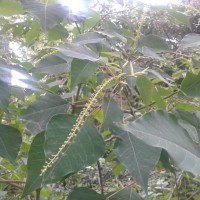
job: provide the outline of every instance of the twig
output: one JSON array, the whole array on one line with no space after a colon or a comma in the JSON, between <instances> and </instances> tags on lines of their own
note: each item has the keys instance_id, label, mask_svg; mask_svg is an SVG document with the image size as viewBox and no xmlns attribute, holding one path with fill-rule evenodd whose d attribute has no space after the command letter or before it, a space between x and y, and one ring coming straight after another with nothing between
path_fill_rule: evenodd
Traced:
<instances>
[{"instance_id":1,"label":"twig","mask_svg":"<svg viewBox=\"0 0 200 200\"><path fill-rule=\"evenodd\" d=\"M186 199L187 200L192 200L194 196L200 192L200 190L196 190L198 191L192 193L191 196Z\"/></svg>"},{"instance_id":2,"label":"twig","mask_svg":"<svg viewBox=\"0 0 200 200\"><path fill-rule=\"evenodd\" d=\"M101 189L101 193L103 196L104 192L103 183L103 179L102 175L101 166L99 161L97 161L97 165L98 169L100 182Z\"/></svg>"},{"instance_id":3,"label":"twig","mask_svg":"<svg viewBox=\"0 0 200 200\"><path fill-rule=\"evenodd\" d=\"M19 183L23 184L26 182L14 180L6 180L2 178L0 178L0 183L6 183L12 186L21 190L23 190L23 187L15 183Z\"/></svg>"},{"instance_id":4,"label":"twig","mask_svg":"<svg viewBox=\"0 0 200 200\"><path fill-rule=\"evenodd\" d=\"M39 189L36 189L36 200L40 200L40 196L41 188L37 188Z\"/></svg>"}]
</instances>

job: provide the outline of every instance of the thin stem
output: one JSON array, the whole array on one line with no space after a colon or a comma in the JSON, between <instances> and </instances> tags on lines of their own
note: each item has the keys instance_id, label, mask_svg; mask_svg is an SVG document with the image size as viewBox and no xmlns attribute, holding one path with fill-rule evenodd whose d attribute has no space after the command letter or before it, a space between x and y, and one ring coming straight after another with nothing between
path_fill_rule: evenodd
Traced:
<instances>
[{"instance_id":1,"label":"thin stem","mask_svg":"<svg viewBox=\"0 0 200 200\"><path fill-rule=\"evenodd\" d=\"M41 188L37 188L39 189L36 189L36 200L40 200L40 196Z\"/></svg>"},{"instance_id":2,"label":"thin stem","mask_svg":"<svg viewBox=\"0 0 200 200\"><path fill-rule=\"evenodd\" d=\"M101 165L99 161L97 161L97 165L98 169L100 182L101 190L101 194L103 195L104 194L103 181L102 173L101 169Z\"/></svg>"},{"instance_id":3,"label":"thin stem","mask_svg":"<svg viewBox=\"0 0 200 200\"><path fill-rule=\"evenodd\" d=\"M81 33L81 31L79 27L77 22L75 22L76 27L79 33L80 35Z\"/></svg>"},{"instance_id":4,"label":"thin stem","mask_svg":"<svg viewBox=\"0 0 200 200\"><path fill-rule=\"evenodd\" d=\"M78 87L78 89L76 95L75 100L78 101L81 89L81 86L83 85L79 84Z\"/></svg>"}]
</instances>

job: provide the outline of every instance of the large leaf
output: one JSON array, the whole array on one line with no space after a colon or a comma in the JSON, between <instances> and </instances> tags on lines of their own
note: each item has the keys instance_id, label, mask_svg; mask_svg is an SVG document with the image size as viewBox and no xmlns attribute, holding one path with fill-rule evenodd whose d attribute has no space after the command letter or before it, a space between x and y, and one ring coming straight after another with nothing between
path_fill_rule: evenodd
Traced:
<instances>
[{"instance_id":1,"label":"large leaf","mask_svg":"<svg viewBox=\"0 0 200 200\"><path fill-rule=\"evenodd\" d=\"M200 44L200 36L199 34L191 33L186 35L183 37L183 38L180 43L179 50L181 50L187 48L199 48Z\"/></svg>"},{"instance_id":2,"label":"large leaf","mask_svg":"<svg viewBox=\"0 0 200 200\"><path fill-rule=\"evenodd\" d=\"M46 125L50 118L55 115L61 113L66 113L68 109L68 103L60 97L61 96L51 94L47 94L47 95L39 97L38 99L31 104L21 117L25 124L27 128L31 133L36 134L45 130Z\"/></svg>"},{"instance_id":3,"label":"large leaf","mask_svg":"<svg viewBox=\"0 0 200 200\"><path fill-rule=\"evenodd\" d=\"M45 156L43 146L45 138L44 136L44 132L43 132L36 135L31 144L31 146L28 154L27 169L27 177L25 187L23 192L23 196L25 196L29 194L36 189L40 188L41 186L42 180L42 176L38 176L40 173L41 169L45 162Z\"/></svg>"},{"instance_id":4,"label":"large leaf","mask_svg":"<svg viewBox=\"0 0 200 200\"><path fill-rule=\"evenodd\" d=\"M147 187L149 175L150 172L154 169L155 165L159 160L161 152L161 149L150 146L137 138L131 133L127 131L119 126L115 126L112 130L112 131L119 139L116 145L116 147L115 151L118 158L121 163L127 168L129 172L142 187L147 191Z\"/></svg>"},{"instance_id":5,"label":"large leaf","mask_svg":"<svg viewBox=\"0 0 200 200\"><path fill-rule=\"evenodd\" d=\"M147 106L151 103L153 96L154 90L154 86L150 80L144 75L142 75L138 77L136 82L136 86L142 99L146 106Z\"/></svg>"},{"instance_id":6,"label":"large leaf","mask_svg":"<svg viewBox=\"0 0 200 200\"><path fill-rule=\"evenodd\" d=\"M76 137L69 146L64 149L63 153L50 169L48 169L44 176L44 183L53 182L59 180L63 177L70 174L78 171L87 166L92 164L97 161L98 158L103 155L104 151L104 142L102 138L94 126L87 122L86 122ZM53 117L50 121L47 126L45 145L44 147L46 156L48 158L56 154L66 139L76 121L76 117L69 115L58 115Z\"/></svg>"},{"instance_id":7,"label":"large leaf","mask_svg":"<svg viewBox=\"0 0 200 200\"><path fill-rule=\"evenodd\" d=\"M76 44L83 45L93 43L100 43L105 40L105 37L98 33L94 32L90 32L83 34L79 36L73 40L73 43L78 43Z\"/></svg>"},{"instance_id":8,"label":"large leaf","mask_svg":"<svg viewBox=\"0 0 200 200\"><path fill-rule=\"evenodd\" d=\"M18 2L11 0L2 0L4 1L0 1L0 14L4 16L9 16L13 15L22 14L23 10L19 2Z\"/></svg>"},{"instance_id":9,"label":"large leaf","mask_svg":"<svg viewBox=\"0 0 200 200\"><path fill-rule=\"evenodd\" d=\"M71 88L73 88L80 83L83 83L87 78L95 73L98 67L97 63L92 62L87 60L84 60L74 59L71 64Z\"/></svg>"},{"instance_id":10,"label":"large leaf","mask_svg":"<svg viewBox=\"0 0 200 200\"><path fill-rule=\"evenodd\" d=\"M41 3L35 0L21 0L23 6L25 10L34 16L36 16L40 21L42 25L44 31L47 31L52 28L56 25L60 23L65 17L67 15L68 9L65 8L67 7L63 7L60 5L56 4L50 5L43 3Z\"/></svg>"},{"instance_id":11,"label":"large leaf","mask_svg":"<svg viewBox=\"0 0 200 200\"><path fill-rule=\"evenodd\" d=\"M108 200L142 200L144 199L140 196L139 195L136 191L131 188L124 188L124 189L118 192L113 195L110 195L110 198L109 196L105 199Z\"/></svg>"},{"instance_id":12,"label":"large leaf","mask_svg":"<svg viewBox=\"0 0 200 200\"><path fill-rule=\"evenodd\" d=\"M199 97L200 95L200 73L196 75L197 74L193 74L189 72L188 72L186 76L182 82L181 85L181 89L186 95L195 97Z\"/></svg>"},{"instance_id":13,"label":"large leaf","mask_svg":"<svg viewBox=\"0 0 200 200\"><path fill-rule=\"evenodd\" d=\"M0 156L7 159L14 164L20 148L22 141L21 133L16 129L10 126L2 125L1 123L0 128Z\"/></svg>"},{"instance_id":14,"label":"large leaf","mask_svg":"<svg viewBox=\"0 0 200 200\"><path fill-rule=\"evenodd\" d=\"M126 125L120 124L119 127L123 130L134 135L146 143L152 146L161 148L165 149L173 160L175 165L182 170L193 172L192 173L200 175L200 167L199 169L200 161L200 151L189 136L186 130L181 127L178 122L177 118L173 115L163 111L153 111L146 114L141 118L134 122L130 123Z\"/></svg>"},{"instance_id":15,"label":"large leaf","mask_svg":"<svg viewBox=\"0 0 200 200\"><path fill-rule=\"evenodd\" d=\"M9 103L9 101L11 93L10 88L7 83L6 83L2 81L0 81L0 109L1 109L6 112L8 112L8 108L7 110Z\"/></svg>"},{"instance_id":16,"label":"large leaf","mask_svg":"<svg viewBox=\"0 0 200 200\"><path fill-rule=\"evenodd\" d=\"M114 99L110 98L104 98L103 101L103 105L104 121L102 127L103 130L107 130L111 129L111 125L112 126L114 122L119 122L121 121L123 117L123 113L121 109L119 107L117 103Z\"/></svg>"},{"instance_id":17,"label":"large leaf","mask_svg":"<svg viewBox=\"0 0 200 200\"><path fill-rule=\"evenodd\" d=\"M161 53L164 52L169 51L169 48L165 40L159 37L160 36L152 35L146 35L148 36L144 36L140 41L139 39L138 46L138 50L143 54L150 57L157 59L161 59L157 53Z\"/></svg>"},{"instance_id":18,"label":"large leaf","mask_svg":"<svg viewBox=\"0 0 200 200\"><path fill-rule=\"evenodd\" d=\"M78 188L76 189L69 195L68 200L105 200L105 197L103 195L99 194L93 190L88 188Z\"/></svg>"},{"instance_id":19,"label":"large leaf","mask_svg":"<svg viewBox=\"0 0 200 200\"><path fill-rule=\"evenodd\" d=\"M66 45L62 45L54 48L56 49L61 53L66 56L68 57L81 59L83 60L87 60L94 61L94 62L99 60L98 57L99 59L98 55L95 54L92 50L85 46L83 46L76 44L70 44Z\"/></svg>"},{"instance_id":20,"label":"large leaf","mask_svg":"<svg viewBox=\"0 0 200 200\"><path fill-rule=\"evenodd\" d=\"M68 62L59 57L59 56L54 55L50 57L47 58L47 59L40 61L42 62L37 63L35 67L32 69L31 70L32 73L43 73L47 74L54 75L65 73L70 71L71 66L70 65L70 61Z\"/></svg>"}]
</instances>

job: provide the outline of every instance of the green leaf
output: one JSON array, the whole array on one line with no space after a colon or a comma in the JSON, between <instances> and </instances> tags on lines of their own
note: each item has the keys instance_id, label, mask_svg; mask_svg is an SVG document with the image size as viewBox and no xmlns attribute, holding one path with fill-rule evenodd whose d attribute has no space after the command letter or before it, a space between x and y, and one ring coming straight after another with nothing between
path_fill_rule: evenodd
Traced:
<instances>
[{"instance_id":1,"label":"green leaf","mask_svg":"<svg viewBox=\"0 0 200 200\"><path fill-rule=\"evenodd\" d=\"M91 189L87 188L77 188L69 195L68 200L106 200L104 196L100 194L99 194L95 191Z\"/></svg>"},{"instance_id":2,"label":"green leaf","mask_svg":"<svg viewBox=\"0 0 200 200\"><path fill-rule=\"evenodd\" d=\"M44 133L45 132L43 132L36 135L31 144L31 146L28 154L27 169L27 177L25 187L23 191L23 197L27 195L31 194L31 192L41 187L42 180L42 176L39 176L42 167L45 163L45 156L43 146L45 140Z\"/></svg>"},{"instance_id":3,"label":"green leaf","mask_svg":"<svg viewBox=\"0 0 200 200\"><path fill-rule=\"evenodd\" d=\"M73 88L80 83L82 83L87 80L87 78L95 73L98 67L98 64L87 60L84 60L74 59L71 64L71 88Z\"/></svg>"},{"instance_id":4,"label":"green leaf","mask_svg":"<svg viewBox=\"0 0 200 200\"><path fill-rule=\"evenodd\" d=\"M153 147L152 147L135 137L132 133L128 132L125 128L121 128L121 123L119 126L115 126L112 130L112 131L119 139L116 144L116 148L115 150L117 157L122 164L127 168L129 172L142 187L147 191L147 186L148 182L149 174L154 168L160 157L161 149Z\"/></svg>"},{"instance_id":5,"label":"green leaf","mask_svg":"<svg viewBox=\"0 0 200 200\"><path fill-rule=\"evenodd\" d=\"M139 195L136 191L131 188L126 188L122 190L113 195L108 196L106 199L107 200L142 200L144 199L140 196Z\"/></svg>"},{"instance_id":6,"label":"green leaf","mask_svg":"<svg viewBox=\"0 0 200 200\"><path fill-rule=\"evenodd\" d=\"M186 35L185 35L182 40L181 39L180 45L178 49L179 50L185 49L188 48L195 48L193 49L199 48L200 44L200 36L199 34L191 33Z\"/></svg>"},{"instance_id":7,"label":"green leaf","mask_svg":"<svg viewBox=\"0 0 200 200\"><path fill-rule=\"evenodd\" d=\"M38 99L31 104L21 117L21 118L24 122L27 128L32 134L36 134L41 132L45 130L46 125L50 118L55 115L61 113L66 113L68 109L68 102L67 102L60 97L59 95L47 94L47 95L39 97Z\"/></svg>"},{"instance_id":8,"label":"green leaf","mask_svg":"<svg viewBox=\"0 0 200 200\"><path fill-rule=\"evenodd\" d=\"M129 125L124 125L120 124L120 129L121 129L129 133L134 135L143 141L147 144L152 146L162 148L166 150L172 159L174 163L174 165L178 167L182 170L188 171L192 173L200 175L200 167L199 169L200 161L200 151L188 135L187 131L180 126L176 117L173 115L163 111L153 111L146 114L141 118L134 122L127 124Z\"/></svg>"},{"instance_id":9,"label":"green leaf","mask_svg":"<svg viewBox=\"0 0 200 200\"><path fill-rule=\"evenodd\" d=\"M12 0L4 0L0 1L0 15L7 16L15 15L19 14L22 14L23 10L20 3Z\"/></svg>"},{"instance_id":10,"label":"green leaf","mask_svg":"<svg viewBox=\"0 0 200 200\"><path fill-rule=\"evenodd\" d=\"M42 27L45 32L52 28L56 25L63 21L68 12L68 9L58 4L49 5L45 3L41 3L35 0L21 0L23 6L26 11L39 19L42 25Z\"/></svg>"},{"instance_id":11,"label":"green leaf","mask_svg":"<svg viewBox=\"0 0 200 200\"><path fill-rule=\"evenodd\" d=\"M0 97L0 107L3 111L8 112L9 98L10 100L11 93L10 88L5 82L1 81L0 82L0 92L1 90Z\"/></svg>"},{"instance_id":12,"label":"green leaf","mask_svg":"<svg viewBox=\"0 0 200 200\"><path fill-rule=\"evenodd\" d=\"M103 42L106 38L100 34L96 32L87 32L87 33L80 35L73 40L73 43L75 43L79 45L91 44L95 43L99 43Z\"/></svg>"},{"instance_id":13,"label":"green leaf","mask_svg":"<svg viewBox=\"0 0 200 200\"><path fill-rule=\"evenodd\" d=\"M102 127L103 130L110 130L114 122L119 122L121 121L123 117L123 113L121 109L119 107L116 101L113 99L109 97L110 98L104 98L103 101L103 105L104 121Z\"/></svg>"},{"instance_id":14,"label":"green leaf","mask_svg":"<svg viewBox=\"0 0 200 200\"><path fill-rule=\"evenodd\" d=\"M179 23L184 24L191 30L192 30L190 17L182 13L174 11L171 11L169 12L171 16L175 18Z\"/></svg>"},{"instance_id":15,"label":"green leaf","mask_svg":"<svg viewBox=\"0 0 200 200\"><path fill-rule=\"evenodd\" d=\"M102 138L94 126L87 122L86 122L76 137L71 143L68 147L66 147L61 156L53 166L45 173L43 181L46 183L53 182L59 180L65 176L78 171L85 167L90 165L97 161L97 159L103 155L105 147L104 142ZM69 115L62 115L60 114L52 118L48 124L45 137L46 137L44 149L45 149L46 159L56 154L66 139L76 121L76 117Z\"/></svg>"},{"instance_id":16,"label":"green leaf","mask_svg":"<svg viewBox=\"0 0 200 200\"><path fill-rule=\"evenodd\" d=\"M40 24L35 20L31 23L30 28L30 30L26 33L25 38L27 44L29 45L33 43L36 39L38 36L40 32Z\"/></svg>"},{"instance_id":17,"label":"green leaf","mask_svg":"<svg viewBox=\"0 0 200 200\"><path fill-rule=\"evenodd\" d=\"M146 106L148 106L151 102L153 97L154 91L154 86L151 81L147 78L146 77L145 75L142 75L138 77L136 81L136 86L142 99Z\"/></svg>"},{"instance_id":18,"label":"green leaf","mask_svg":"<svg viewBox=\"0 0 200 200\"><path fill-rule=\"evenodd\" d=\"M66 28L65 29L62 25L58 24L60 25L57 25L50 30L49 29L48 36L48 41L53 41L62 39L66 39L67 38L69 34Z\"/></svg>"},{"instance_id":19,"label":"green leaf","mask_svg":"<svg viewBox=\"0 0 200 200\"><path fill-rule=\"evenodd\" d=\"M138 41L138 49L142 54L153 58L162 60L162 58L156 53L160 53L164 52L169 51L169 48L165 40L158 36L154 35L146 35L148 36L144 36L141 40Z\"/></svg>"},{"instance_id":20,"label":"green leaf","mask_svg":"<svg viewBox=\"0 0 200 200\"><path fill-rule=\"evenodd\" d=\"M194 97L199 97L200 95L200 89L199 91L200 85L200 71L198 75L194 74L193 74L189 72L188 72L185 77L181 84L181 88L182 92L184 92L186 95Z\"/></svg>"},{"instance_id":21,"label":"green leaf","mask_svg":"<svg viewBox=\"0 0 200 200\"><path fill-rule=\"evenodd\" d=\"M82 46L77 44L70 44L66 45L62 45L54 48L56 49L61 53L67 57L76 58L84 60L89 60L94 62L99 60L99 56L96 54L90 49L86 46Z\"/></svg>"},{"instance_id":22,"label":"green leaf","mask_svg":"<svg viewBox=\"0 0 200 200\"><path fill-rule=\"evenodd\" d=\"M17 129L10 126L0 124L0 156L7 159L13 164L15 164L15 161L19 151L22 141L21 133L17 130Z\"/></svg>"},{"instance_id":23,"label":"green leaf","mask_svg":"<svg viewBox=\"0 0 200 200\"><path fill-rule=\"evenodd\" d=\"M99 21L100 23L101 18L100 13L91 9L90 9L87 14L87 18L84 23L84 26L85 30L88 29L89 29L89 30L97 25L98 25Z\"/></svg>"},{"instance_id":24,"label":"green leaf","mask_svg":"<svg viewBox=\"0 0 200 200\"><path fill-rule=\"evenodd\" d=\"M30 70L30 72L35 73L55 75L69 72L71 67L70 62L70 58L68 62L58 56L54 55L50 57L47 58L47 59L40 61L42 62L37 63L35 67Z\"/></svg>"}]
</instances>

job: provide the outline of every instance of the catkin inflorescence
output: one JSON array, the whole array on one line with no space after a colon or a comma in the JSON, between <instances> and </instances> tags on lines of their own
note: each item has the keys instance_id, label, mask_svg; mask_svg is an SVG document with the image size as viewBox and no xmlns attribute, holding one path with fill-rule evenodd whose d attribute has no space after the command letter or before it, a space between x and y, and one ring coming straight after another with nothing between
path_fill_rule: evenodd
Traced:
<instances>
[{"instance_id":1,"label":"catkin inflorescence","mask_svg":"<svg viewBox=\"0 0 200 200\"><path fill-rule=\"evenodd\" d=\"M118 76L114 76L111 78L107 80L101 85L100 85L97 87L95 92L89 100L85 107L79 115L68 136L56 154L51 156L51 158L47 161L46 162L41 171L41 172L40 176L44 175L45 172L55 164L60 157L64 152L65 148L69 146L72 142L82 127L87 118L92 110L92 106L97 102L97 98L98 96L108 84L115 80L119 80L124 74L119 74Z\"/></svg>"}]
</instances>

